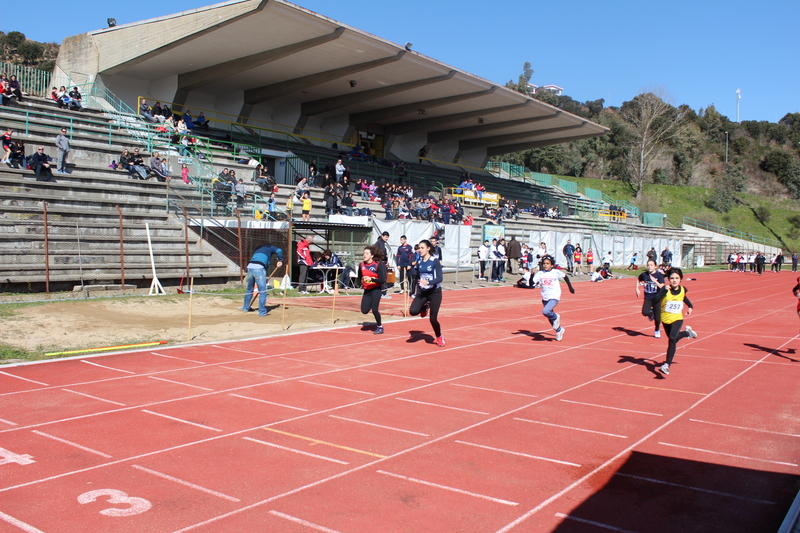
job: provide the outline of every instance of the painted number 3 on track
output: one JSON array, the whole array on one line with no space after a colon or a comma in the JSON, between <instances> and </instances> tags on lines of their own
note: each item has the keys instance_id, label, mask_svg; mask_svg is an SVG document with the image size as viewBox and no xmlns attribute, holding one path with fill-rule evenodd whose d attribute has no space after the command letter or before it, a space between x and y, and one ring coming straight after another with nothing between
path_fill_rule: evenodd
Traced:
<instances>
[{"instance_id":1,"label":"painted number 3 on track","mask_svg":"<svg viewBox=\"0 0 800 533\"><path fill-rule=\"evenodd\" d=\"M94 502L99 498L108 497L107 503L112 504L126 504L130 507L124 508L118 508L114 507L101 510L99 514L115 517L124 517L136 515L145 512L153 506L148 500L138 497L130 497L123 491L111 489L100 489L87 492L78 496L78 502L82 504L88 504Z\"/></svg>"}]
</instances>

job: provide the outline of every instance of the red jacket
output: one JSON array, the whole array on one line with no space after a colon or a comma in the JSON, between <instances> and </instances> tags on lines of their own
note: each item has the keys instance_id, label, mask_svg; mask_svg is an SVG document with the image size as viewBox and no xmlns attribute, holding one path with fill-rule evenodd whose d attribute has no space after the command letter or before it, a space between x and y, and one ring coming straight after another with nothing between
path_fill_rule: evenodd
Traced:
<instances>
[{"instance_id":1,"label":"red jacket","mask_svg":"<svg viewBox=\"0 0 800 533\"><path fill-rule=\"evenodd\" d=\"M297 245L297 263L302 265L313 266L313 261L310 254L309 243L305 239L301 239Z\"/></svg>"}]
</instances>

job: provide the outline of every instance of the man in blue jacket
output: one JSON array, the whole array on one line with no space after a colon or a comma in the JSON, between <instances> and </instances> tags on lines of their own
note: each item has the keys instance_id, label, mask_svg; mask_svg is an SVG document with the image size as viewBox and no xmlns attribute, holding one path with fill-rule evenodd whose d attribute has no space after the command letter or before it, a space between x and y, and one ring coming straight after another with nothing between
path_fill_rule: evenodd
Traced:
<instances>
[{"instance_id":1,"label":"man in blue jacket","mask_svg":"<svg viewBox=\"0 0 800 533\"><path fill-rule=\"evenodd\" d=\"M407 237L403 234L400 238L400 245L397 250L396 257L396 262L399 272L399 277L398 282L400 285L400 289L396 291L397 293L406 292L411 292L412 288L409 284L409 278L408 273L414 259L414 251L411 245L407 244Z\"/></svg>"},{"instance_id":2,"label":"man in blue jacket","mask_svg":"<svg viewBox=\"0 0 800 533\"><path fill-rule=\"evenodd\" d=\"M283 256L282 250L269 244L262 244L256 248L247 267L247 289L244 299L243 311L248 312L253 310L250 306L252 300L253 290L256 284L258 288L259 304L259 316L267 316L266 304L267 298L267 274L266 270L269 266L273 254L277 256L277 267L281 267Z\"/></svg>"}]
</instances>

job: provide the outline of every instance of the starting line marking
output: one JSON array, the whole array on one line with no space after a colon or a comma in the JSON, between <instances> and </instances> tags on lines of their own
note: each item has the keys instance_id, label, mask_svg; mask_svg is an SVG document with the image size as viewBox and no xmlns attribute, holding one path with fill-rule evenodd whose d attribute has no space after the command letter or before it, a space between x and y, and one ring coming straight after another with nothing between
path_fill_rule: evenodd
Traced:
<instances>
[{"instance_id":1,"label":"starting line marking","mask_svg":"<svg viewBox=\"0 0 800 533\"><path fill-rule=\"evenodd\" d=\"M32 433L66 444L74 447L100 456L108 459L112 458L112 456L67 440L35 430L33 430Z\"/></svg>"},{"instance_id":2,"label":"starting line marking","mask_svg":"<svg viewBox=\"0 0 800 533\"><path fill-rule=\"evenodd\" d=\"M150 379L157 380L174 384L181 385L198 389L208 391L214 391L214 389L189 384L163 378L154 376L148 376Z\"/></svg>"},{"instance_id":3,"label":"starting line marking","mask_svg":"<svg viewBox=\"0 0 800 533\"><path fill-rule=\"evenodd\" d=\"M194 489L234 502L239 502L242 500L224 494L195 484L172 476L137 465L131 465L132 468L149 473L158 477L169 480Z\"/></svg>"},{"instance_id":4,"label":"starting line marking","mask_svg":"<svg viewBox=\"0 0 800 533\"><path fill-rule=\"evenodd\" d=\"M37 384L45 386L51 386L47 384L26 378L12 374L6 372L0 371L0 374L26 381Z\"/></svg>"},{"instance_id":5,"label":"starting line marking","mask_svg":"<svg viewBox=\"0 0 800 533\"><path fill-rule=\"evenodd\" d=\"M628 409L615 407L601 405L575 401L563 399L561 399L562 402L571 403L607 409L616 410L635 413L656 416L663 416L663 414L646 412L642 411Z\"/></svg>"},{"instance_id":6,"label":"starting line marking","mask_svg":"<svg viewBox=\"0 0 800 533\"><path fill-rule=\"evenodd\" d=\"M12 422L8 420L2 419L0 419L0 422L10 425L15 426L19 425L19 424Z\"/></svg>"},{"instance_id":7,"label":"starting line marking","mask_svg":"<svg viewBox=\"0 0 800 533\"><path fill-rule=\"evenodd\" d=\"M388 472L381 470L376 470L377 473L425 485L475 497L502 504L512 506L520 505L516 502L508 501L460 489L418 479Z\"/></svg>"},{"instance_id":8,"label":"starting line marking","mask_svg":"<svg viewBox=\"0 0 800 533\"><path fill-rule=\"evenodd\" d=\"M340 533L339 531L335 530L316 524L306 521L302 519L273 510L268 513L288 520L302 525L306 527L327 533Z\"/></svg>"},{"instance_id":9,"label":"starting line marking","mask_svg":"<svg viewBox=\"0 0 800 533\"><path fill-rule=\"evenodd\" d=\"M92 362L85 360L81 360L81 362L102 368L134 375L137 373L135 372L129 371L110 367L102 365Z\"/></svg>"},{"instance_id":10,"label":"starting line marking","mask_svg":"<svg viewBox=\"0 0 800 533\"><path fill-rule=\"evenodd\" d=\"M726 424L707 421L695 419L688 419L691 421L695 422L715 425L732 428L765 433L785 436L796 437L800 437L800 435L796 434L786 433L760 429L747 427L738 426Z\"/></svg>"},{"instance_id":11,"label":"starting line marking","mask_svg":"<svg viewBox=\"0 0 800 533\"><path fill-rule=\"evenodd\" d=\"M84 393L79 392L68 389L60 389L63 391L68 392L86 397L97 400L109 403L120 406L125 406L126 404L101 398Z\"/></svg>"},{"instance_id":12,"label":"starting line marking","mask_svg":"<svg viewBox=\"0 0 800 533\"><path fill-rule=\"evenodd\" d=\"M663 442L659 442L659 444L672 447L689 450L737 458L780 465L787 466L798 467L797 464L750 457L710 450L691 447L668 443Z\"/></svg>"},{"instance_id":13,"label":"starting line marking","mask_svg":"<svg viewBox=\"0 0 800 533\"><path fill-rule=\"evenodd\" d=\"M617 472L614 475L650 482L654 483L667 485L692 490L717 495L734 498L757 503L761 503L774 505L776 502L761 500L733 494L707 489L680 484L644 477Z\"/></svg>"},{"instance_id":14,"label":"starting line marking","mask_svg":"<svg viewBox=\"0 0 800 533\"><path fill-rule=\"evenodd\" d=\"M210 430L218 432L222 432L222 430L208 426L181 419L163 414L158 413L143 409L142 412L168 419L179 422Z\"/></svg>"},{"instance_id":15,"label":"starting line marking","mask_svg":"<svg viewBox=\"0 0 800 533\"><path fill-rule=\"evenodd\" d=\"M313 385L331 388L341 390L363 394L371 395L375 396L375 393L346 388L332 385L319 383L303 380L297 380L298 382Z\"/></svg>"},{"instance_id":16,"label":"starting line marking","mask_svg":"<svg viewBox=\"0 0 800 533\"><path fill-rule=\"evenodd\" d=\"M701 395L705 396L707 394L698 392L673 389L659 387L655 387L643 385L612 381L602 380L596 380L599 382L629 386L630 386L648 389L652 389L666 391L683 393Z\"/></svg>"},{"instance_id":17,"label":"starting line marking","mask_svg":"<svg viewBox=\"0 0 800 533\"><path fill-rule=\"evenodd\" d=\"M282 431L271 428L264 427L263 430L309 441L315 444L325 445L349 451L383 459L385 456L353 448L311 438Z\"/></svg>"},{"instance_id":18,"label":"starting line marking","mask_svg":"<svg viewBox=\"0 0 800 533\"><path fill-rule=\"evenodd\" d=\"M220 365L219 368L223 368L225 369L244 372L251 373L268 377L279 379L285 379L281 376L278 376L261 372L250 370L235 368L227 366Z\"/></svg>"},{"instance_id":19,"label":"starting line marking","mask_svg":"<svg viewBox=\"0 0 800 533\"><path fill-rule=\"evenodd\" d=\"M514 418L515 420L532 423L573 430L590 433L598 434L612 437L621 438L629 438L626 436L620 435L580 428L538 421L520 418Z\"/></svg>"},{"instance_id":20,"label":"starting line marking","mask_svg":"<svg viewBox=\"0 0 800 533\"><path fill-rule=\"evenodd\" d=\"M561 513L555 513L555 517L556 516L560 518L568 519L587 524L596 526L607 530L614 531L621 533L639 533L619 528L609 525L594 521L579 518Z\"/></svg>"},{"instance_id":21,"label":"starting line marking","mask_svg":"<svg viewBox=\"0 0 800 533\"><path fill-rule=\"evenodd\" d=\"M173 359L185 361L202 365L204 365L207 363L192 360L184 358L162 354L154 352L151 352L151 354L156 356Z\"/></svg>"},{"instance_id":22,"label":"starting line marking","mask_svg":"<svg viewBox=\"0 0 800 533\"><path fill-rule=\"evenodd\" d=\"M468 385L463 384L451 383L451 385L456 386L474 389L501 393L521 396L534 398L538 397L536 395L500 390L487 388Z\"/></svg>"},{"instance_id":23,"label":"starting line marking","mask_svg":"<svg viewBox=\"0 0 800 533\"><path fill-rule=\"evenodd\" d=\"M28 533L44 533L44 532L7 514L0 512L0 519Z\"/></svg>"},{"instance_id":24,"label":"starting line marking","mask_svg":"<svg viewBox=\"0 0 800 533\"><path fill-rule=\"evenodd\" d=\"M283 446L249 437L243 437L243 440L246 440L264 445L295 453L320 459L336 463L346 465L350 463L340 460L295 449Z\"/></svg>"},{"instance_id":25,"label":"starting line marking","mask_svg":"<svg viewBox=\"0 0 800 533\"><path fill-rule=\"evenodd\" d=\"M413 403L438 407L453 410L483 415L489 415L489 413L460 408L438 404L409 399L401 398L397 397L396 400L404 401L408 402Z\"/></svg>"},{"instance_id":26,"label":"starting line marking","mask_svg":"<svg viewBox=\"0 0 800 533\"><path fill-rule=\"evenodd\" d=\"M510 454L528 458L570 466L579 467L582 465L574 463L533 455L523 453L504 449L496 448L469 442L458 440L454 442L466 445L498 452Z\"/></svg>"},{"instance_id":27,"label":"starting line marking","mask_svg":"<svg viewBox=\"0 0 800 533\"><path fill-rule=\"evenodd\" d=\"M369 373L384 375L402 378L414 380L427 382L431 382L431 380L422 378L408 376L400 375L389 373L375 371L371 370L359 369L359 371Z\"/></svg>"},{"instance_id":28,"label":"starting line marking","mask_svg":"<svg viewBox=\"0 0 800 533\"><path fill-rule=\"evenodd\" d=\"M344 417L336 415L329 415L329 417L347 421L366 425L405 433L427 437L429 436L428 434L387 426L354 419Z\"/></svg>"},{"instance_id":29,"label":"starting line marking","mask_svg":"<svg viewBox=\"0 0 800 533\"><path fill-rule=\"evenodd\" d=\"M268 404L286 408L301 411L307 412L309 410L301 408L284 404L273 402L261 399L249 397L232 393L228 395L235 397L255 401Z\"/></svg>"}]
</instances>

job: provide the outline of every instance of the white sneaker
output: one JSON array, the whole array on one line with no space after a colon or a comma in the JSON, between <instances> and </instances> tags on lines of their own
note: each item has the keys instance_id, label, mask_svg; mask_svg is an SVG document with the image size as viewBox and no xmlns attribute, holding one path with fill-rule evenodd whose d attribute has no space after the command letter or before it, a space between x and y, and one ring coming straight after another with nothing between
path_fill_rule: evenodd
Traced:
<instances>
[{"instance_id":1,"label":"white sneaker","mask_svg":"<svg viewBox=\"0 0 800 533\"><path fill-rule=\"evenodd\" d=\"M660 372L666 375L669 375L669 365L666 363L664 363L659 369Z\"/></svg>"},{"instance_id":2,"label":"white sneaker","mask_svg":"<svg viewBox=\"0 0 800 533\"><path fill-rule=\"evenodd\" d=\"M560 315L557 315L555 320L552 326L554 330L558 331L560 328Z\"/></svg>"},{"instance_id":3,"label":"white sneaker","mask_svg":"<svg viewBox=\"0 0 800 533\"><path fill-rule=\"evenodd\" d=\"M556 336L556 340L558 341L561 341L565 332L565 328L560 328L558 332L557 330Z\"/></svg>"},{"instance_id":4,"label":"white sneaker","mask_svg":"<svg viewBox=\"0 0 800 533\"><path fill-rule=\"evenodd\" d=\"M698 336L698 334L692 330L693 329L689 326L687 326L686 325L685 330L689 335L691 338L696 339Z\"/></svg>"},{"instance_id":5,"label":"white sneaker","mask_svg":"<svg viewBox=\"0 0 800 533\"><path fill-rule=\"evenodd\" d=\"M661 334L660 330L656 330L654 333L654 338L661 338Z\"/></svg>"}]
</instances>

